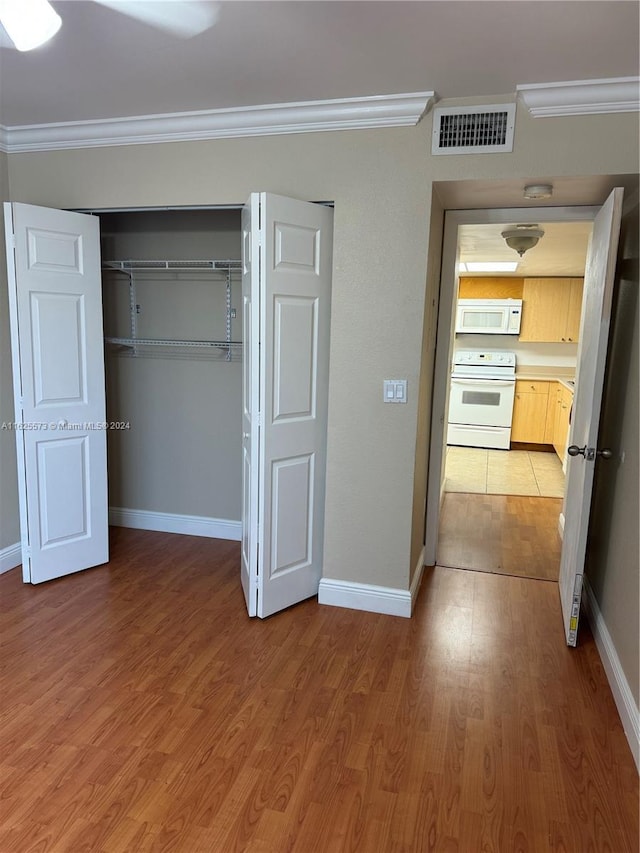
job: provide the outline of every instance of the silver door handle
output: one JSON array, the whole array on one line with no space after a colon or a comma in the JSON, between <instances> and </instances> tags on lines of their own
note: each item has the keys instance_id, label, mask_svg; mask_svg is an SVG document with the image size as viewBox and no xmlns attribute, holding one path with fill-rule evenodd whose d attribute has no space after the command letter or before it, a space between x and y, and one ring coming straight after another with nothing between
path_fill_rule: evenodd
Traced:
<instances>
[{"instance_id":1,"label":"silver door handle","mask_svg":"<svg viewBox=\"0 0 640 853\"><path fill-rule=\"evenodd\" d=\"M606 460L613 458L613 452L610 448L605 448L601 450L595 450L592 448L587 448L586 445L581 448L576 445L572 445L567 448L567 452L570 456L575 457L581 455L591 462L596 456L598 456Z\"/></svg>"},{"instance_id":2,"label":"silver door handle","mask_svg":"<svg viewBox=\"0 0 640 853\"><path fill-rule=\"evenodd\" d=\"M572 445L567 448L567 452L570 456L575 457L579 455L586 457L587 446L586 445L581 448L576 445Z\"/></svg>"}]
</instances>

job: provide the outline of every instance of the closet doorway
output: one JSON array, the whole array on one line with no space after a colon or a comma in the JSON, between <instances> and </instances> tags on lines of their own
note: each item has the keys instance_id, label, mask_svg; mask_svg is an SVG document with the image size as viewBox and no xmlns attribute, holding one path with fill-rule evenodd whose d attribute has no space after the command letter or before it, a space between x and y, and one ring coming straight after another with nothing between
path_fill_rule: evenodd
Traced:
<instances>
[{"instance_id":1,"label":"closet doorway","mask_svg":"<svg viewBox=\"0 0 640 853\"><path fill-rule=\"evenodd\" d=\"M249 615L266 616L316 593L322 565L333 215L332 208L266 193L253 193L242 211L198 210L105 211L102 236L96 216L22 204L6 204L16 410L37 418L58 418L18 448L24 582L37 583L107 562L107 505L113 524L242 540L242 582ZM107 371L108 400L105 404L103 339L111 364ZM107 489L107 433L110 475Z\"/></svg>"},{"instance_id":2,"label":"closet doorway","mask_svg":"<svg viewBox=\"0 0 640 853\"><path fill-rule=\"evenodd\" d=\"M241 209L215 210L155 210L100 213L105 349L107 421L123 426L107 433L110 522L115 525L241 540L241 408L242 386L241 238Z\"/></svg>"}]
</instances>

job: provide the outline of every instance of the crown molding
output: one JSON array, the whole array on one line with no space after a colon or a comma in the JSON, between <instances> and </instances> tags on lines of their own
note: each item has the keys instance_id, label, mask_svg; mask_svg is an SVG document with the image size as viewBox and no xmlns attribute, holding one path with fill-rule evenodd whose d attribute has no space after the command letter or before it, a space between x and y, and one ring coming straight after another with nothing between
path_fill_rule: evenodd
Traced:
<instances>
[{"instance_id":1,"label":"crown molding","mask_svg":"<svg viewBox=\"0 0 640 853\"><path fill-rule=\"evenodd\" d=\"M549 83L545 84L518 85L515 89L533 117L542 117L603 114L609 113L632 112L640 110L640 77L617 78Z\"/></svg>"},{"instance_id":2,"label":"crown molding","mask_svg":"<svg viewBox=\"0 0 640 853\"><path fill-rule=\"evenodd\" d=\"M0 132L0 142L8 153L204 140L312 132L410 126L416 125L435 98L434 92L413 93L303 102L105 119L7 127Z\"/></svg>"}]
</instances>

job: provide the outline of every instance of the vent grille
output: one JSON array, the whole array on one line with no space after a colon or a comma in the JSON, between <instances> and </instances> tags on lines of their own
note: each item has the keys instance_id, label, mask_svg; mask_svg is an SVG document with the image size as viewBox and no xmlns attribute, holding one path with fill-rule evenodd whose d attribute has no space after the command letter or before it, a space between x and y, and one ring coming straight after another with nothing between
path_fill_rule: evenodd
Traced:
<instances>
[{"instance_id":1,"label":"vent grille","mask_svg":"<svg viewBox=\"0 0 640 853\"><path fill-rule=\"evenodd\" d=\"M515 119L515 104L461 108L435 108L434 113L434 124L432 146L432 154L490 153L497 152L511 152L513 148L513 138Z\"/></svg>"}]
</instances>

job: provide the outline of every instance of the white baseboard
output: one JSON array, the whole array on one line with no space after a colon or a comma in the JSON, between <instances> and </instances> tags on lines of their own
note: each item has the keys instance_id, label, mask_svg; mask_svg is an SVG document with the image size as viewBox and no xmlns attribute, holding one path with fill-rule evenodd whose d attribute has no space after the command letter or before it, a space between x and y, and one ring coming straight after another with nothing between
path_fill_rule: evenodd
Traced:
<instances>
[{"instance_id":1,"label":"white baseboard","mask_svg":"<svg viewBox=\"0 0 640 853\"><path fill-rule=\"evenodd\" d=\"M242 528L241 521L195 516L174 514L117 507L109 507L109 523L115 526L199 536L239 541L242 537Z\"/></svg>"},{"instance_id":2,"label":"white baseboard","mask_svg":"<svg viewBox=\"0 0 640 853\"><path fill-rule=\"evenodd\" d=\"M425 562L425 547L423 546L418 559L410 589L411 604L412 612L415 605L418 593L420 588Z\"/></svg>"},{"instance_id":3,"label":"white baseboard","mask_svg":"<svg viewBox=\"0 0 640 853\"><path fill-rule=\"evenodd\" d=\"M322 578L319 585L318 602L322 604L410 618L411 615L412 599L410 591L374 585L343 581L327 578Z\"/></svg>"},{"instance_id":4,"label":"white baseboard","mask_svg":"<svg viewBox=\"0 0 640 853\"><path fill-rule=\"evenodd\" d=\"M22 558L21 545L19 542L0 550L0 574L6 573L22 564Z\"/></svg>"},{"instance_id":5,"label":"white baseboard","mask_svg":"<svg viewBox=\"0 0 640 853\"><path fill-rule=\"evenodd\" d=\"M616 649L587 578L583 578L583 593L582 602L593 633L595 642L602 661L631 751L638 769L640 772L640 711L636 704L618 657Z\"/></svg>"}]
</instances>

